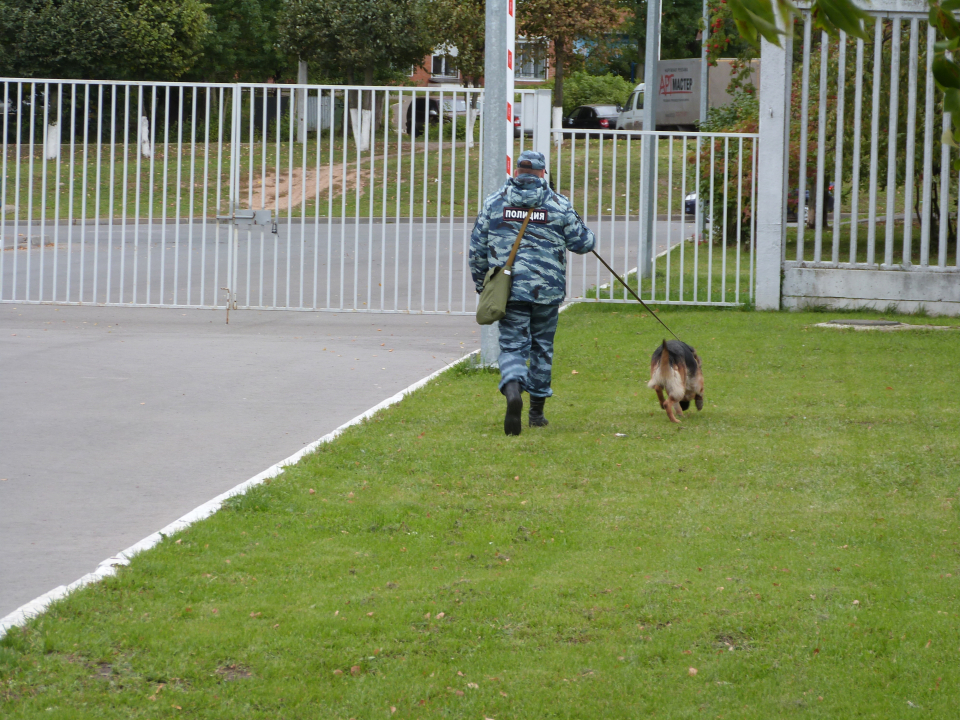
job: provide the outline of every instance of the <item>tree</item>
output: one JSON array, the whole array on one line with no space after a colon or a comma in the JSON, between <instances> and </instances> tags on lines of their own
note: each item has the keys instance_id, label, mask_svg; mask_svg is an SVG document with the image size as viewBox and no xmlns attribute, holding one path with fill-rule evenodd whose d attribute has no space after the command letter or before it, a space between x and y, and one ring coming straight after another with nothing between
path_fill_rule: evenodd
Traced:
<instances>
[{"instance_id":1,"label":"tree","mask_svg":"<svg viewBox=\"0 0 960 720\"><path fill-rule=\"evenodd\" d=\"M278 16L283 7L283 0L208 0L207 12L211 21L211 28L203 46L203 58L188 75L198 80L223 82L240 81L263 82L272 77L277 78L295 69L287 55L281 51L278 45Z\"/></svg>"},{"instance_id":2,"label":"tree","mask_svg":"<svg viewBox=\"0 0 960 720\"><path fill-rule=\"evenodd\" d=\"M201 55L203 42L209 30L209 20L204 10L206 6L197 0L0 0L0 71L9 76L97 79L178 79L192 68Z\"/></svg>"},{"instance_id":3,"label":"tree","mask_svg":"<svg viewBox=\"0 0 960 720\"><path fill-rule=\"evenodd\" d=\"M347 77L349 83L354 84L356 74L361 73L365 84L372 84L375 72L380 66L407 67L420 62L434 47L423 17L423 6L418 0L290 0L284 8L279 21L279 42L282 49L303 60L313 62L328 72Z\"/></svg>"},{"instance_id":4,"label":"tree","mask_svg":"<svg viewBox=\"0 0 960 720\"><path fill-rule=\"evenodd\" d=\"M436 39L438 46L457 49L457 66L467 86L479 87L484 73L485 45L485 0L429 0L426 6L427 10L425 16L431 33Z\"/></svg>"},{"instance_id":5,"label":"tree","mask_svg":"<svg viewBox=\"0 0 960 720\"><path fill-rule=\"evenodd\" d=\"M702 0L663 0L661 12L660 59L680 59L700 56L700 43L698 36L702 14ZM646 38L647 12L647 0L632 0L629 4L633 11L625 25L625 30L635 42L639 63L643 63Z\"/></svg>"},{"instance_id":6,"label":"tree","mask_svg":"<svg viewBox=\"0 0 960 720\"><path fill-rule=\"evenodd\" d=\"M620 25L624 18L624 10L617 0L595 0L586 4L580 0L517 0L517 34L532 38L541 37L552 42L554 58L554 106L563 107L563 80L565 72L573 67L580 59L574 51L574 45L577 40L585 38L600 38Z\"/></svg>"}]
</instances>

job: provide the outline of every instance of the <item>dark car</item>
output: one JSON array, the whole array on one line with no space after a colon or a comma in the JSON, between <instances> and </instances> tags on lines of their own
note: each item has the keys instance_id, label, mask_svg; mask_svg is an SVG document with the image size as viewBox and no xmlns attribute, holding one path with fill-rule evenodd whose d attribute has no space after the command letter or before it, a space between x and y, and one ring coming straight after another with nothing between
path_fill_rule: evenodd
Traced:
<instances>
[{"instance_id":1,"label":"dark car","mask_svg":"<svg viewBox=\"0 0 960 720\"><path fill-rule=\"evenodd\" d=\"M429 98L429 105L426 97L415 97L407 108L406 119L406 132L417 137L422 135L427 123L434 124L438 124L441 119L440 104L438 99L434 98Z\"/></svg>"},{"instance_id":2,"label":"dark car","mask_svg":"<svg viewBox=\"0 0 960 720\"><path fill-rule=\"evenodd\" d=\"M794 188L788 197L787 210L788 221L796 221L798 191ZM684 207L686 216L696 214L697 192L691 192L684 197ZM834 208L833 183L830 183L824 191L825 205L824 205L826 214L832 212ZM804 194L809 204L810 192L808 188ZM809 208L805 207L805 211Z\"/></svg>"},{"instance_id":3,"label":"dark car","mask_svg":"<svg viewBox=\"0 0 960 720\"><path fill-rule=\"evenodd\" d=\"M618 105L595 104L579 106L568 116L563 119L563 127L567 129L579 129L600 131L616 129L617 119L621 109ZM576 133L575 137L585 137L587 133ZM592 137L600 137L599 133L591 133Z\"/></svg>"}]
</instances>

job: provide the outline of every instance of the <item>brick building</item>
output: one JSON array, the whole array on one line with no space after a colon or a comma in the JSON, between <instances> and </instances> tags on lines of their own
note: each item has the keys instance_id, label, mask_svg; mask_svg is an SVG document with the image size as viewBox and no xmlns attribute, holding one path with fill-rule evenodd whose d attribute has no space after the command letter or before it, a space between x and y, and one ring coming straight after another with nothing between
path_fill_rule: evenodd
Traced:
<instances>
[{"instance_id":1,"label":"brick building","mask_svg":"<svg viewBox=\"0 0 960 720\"><path fill-rule=\"evenodd\" d=\"M548 44L542 40L526 40L520 37L516 41L515 82L517 88L538 86L552 77L552 69L548 61ZM456 49L443 48L424 58L420 66L411 69L410 79L413 86L462 86L462 79L456 65Z\"/></svg>"}]
</instances>

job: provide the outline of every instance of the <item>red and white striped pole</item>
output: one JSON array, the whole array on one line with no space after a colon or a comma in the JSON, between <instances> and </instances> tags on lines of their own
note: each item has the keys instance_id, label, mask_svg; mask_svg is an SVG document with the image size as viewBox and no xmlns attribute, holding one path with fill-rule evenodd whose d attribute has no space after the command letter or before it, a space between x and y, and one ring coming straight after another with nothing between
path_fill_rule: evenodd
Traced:
<instances>
[{"instance_id":1,"label":"red and white striped pole","mask_svg":"<svg viewBox=\"0 0 960 720\"><path fill-rule=\"evenodd\" d=\"M506 88L506 118L507 122L506 145L506 173L508 177L513 176L513 159L515 84L515 72L514 68L515 52L515 0L506 0L507 7L506 20L506 62L505 66Z\"/></svg>"}]
</instances>

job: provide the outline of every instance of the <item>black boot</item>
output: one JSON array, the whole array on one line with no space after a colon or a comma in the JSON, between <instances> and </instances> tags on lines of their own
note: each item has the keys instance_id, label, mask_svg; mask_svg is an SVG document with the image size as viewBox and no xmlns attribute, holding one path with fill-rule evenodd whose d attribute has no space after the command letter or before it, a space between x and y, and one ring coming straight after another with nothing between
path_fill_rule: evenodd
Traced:
<instances>
[{"instance_id":1,"label":"black boot","mask_svg":"<svg viewBox=\"0 0 960 720\"><path fill-rule=\"evenodd\" d=\"M522 421L521 417L523 405L520 386L518 381L510 381L503 388L501 392L506 396L507 406L504 422L504 431L506 435L511 435L520 436L522 427Z\"/></svg>"},{"instance_id":2,"label":"black boot","mask_svg":"<svg viewBox=\"0 0 960 720\"><path fill-rule=\"evenodd\" d=\"M549 424L543 413L546 397L536 397L530 396L529 421L530 427L544 427Z\"/></svg>"}]
</instances>

